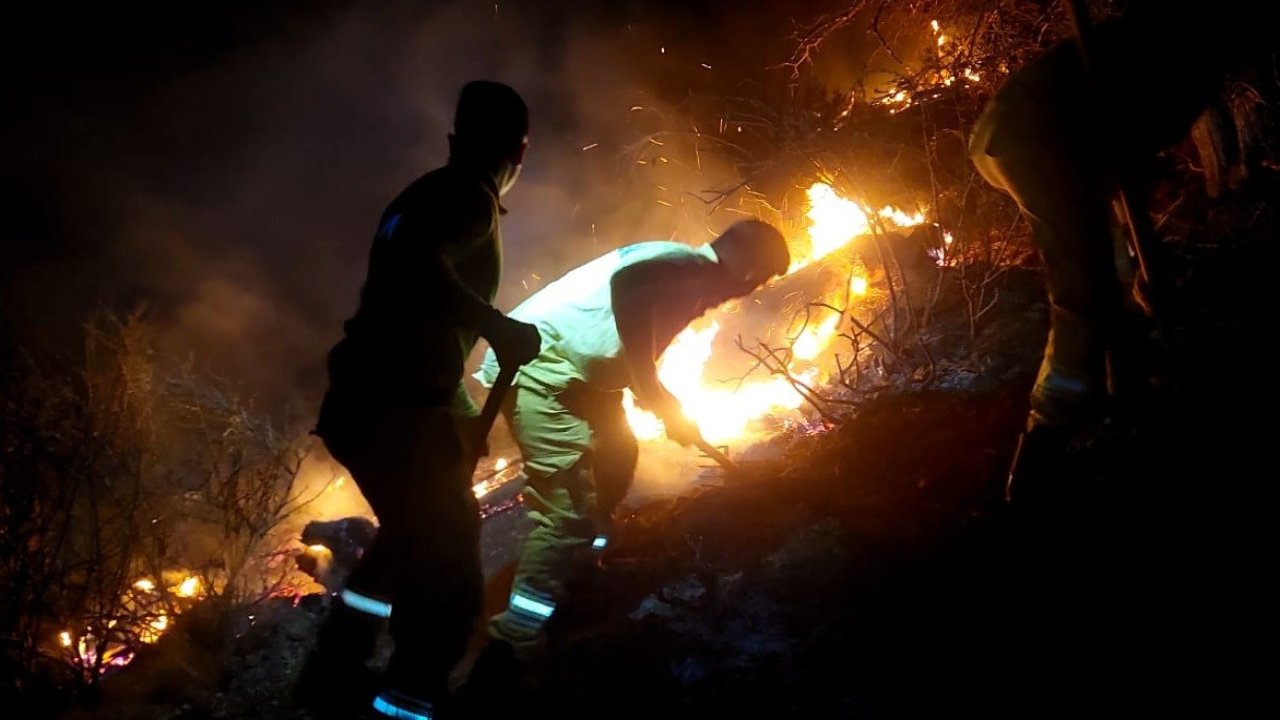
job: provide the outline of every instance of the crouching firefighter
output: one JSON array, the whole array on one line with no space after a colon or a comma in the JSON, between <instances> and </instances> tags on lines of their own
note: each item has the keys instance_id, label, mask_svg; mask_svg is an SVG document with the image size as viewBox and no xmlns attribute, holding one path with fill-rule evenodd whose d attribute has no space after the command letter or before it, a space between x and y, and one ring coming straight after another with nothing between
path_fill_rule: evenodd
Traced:
<instances>
[{"instance_id":1,"label":"crouching firefighter","mask_svg":"<svg viewBox=\"0 0 1280 720\"><path fill-rule=\"evenodd\" d=\"M683 414L680 402L659 382L654 361L682 329L709 309L748 294L789 267L789 253L784 238L774 227L754 220L734 224L710 244L695 247L673 242L645 242L620 248L578 268L533 295L511 312L511 317L536 325L544 338L540 355L519 370L502 410L523 456L527 485L523 496L533 527L521 549L507 609L489 621L490 642L477 661L464 692L463 708L506 696L494 687L524 688L543 636L541 631L562 599L567 578L579 558L606 547L613 513L628 492L637 462L637 443L625 420L622 390L630 386L640 404L663 420L668 437L687 446L703 440L696 426ZM489 352L476 376L485 385L493 384L502 358Z\"/></svg>"},{"instance_id":2,"label":"crouching firefighter","mask_svg":"<svg viewBox=\"0 0 1280 720\"><path fill-rule=\"evenodd\" d=\"M499 198L514 185L527 145L528 119L525 103L513 89L498 83L477 80L464 86L457 105L448 163L413 182L386 208L374 238L358 310L345 325L345 336L329 353L330 386L322 404L316 431L334 458L346 467L380 520L376 538L336 599L295 688L295 699L320 715L350 717L360 713L418 720L434 717L447 693L447 677L462 654L482 601L478 507L469 487L476 451L467 422L478 413L461 383L466 358L479 336L487 339L504 366L526 362L537 355L541 342L536 327L505 317L491 306L499 284L502 251L499 227ZM396 647L380 682L368 667L382 625L386 620Z\"/></svg>"}]
</instances>

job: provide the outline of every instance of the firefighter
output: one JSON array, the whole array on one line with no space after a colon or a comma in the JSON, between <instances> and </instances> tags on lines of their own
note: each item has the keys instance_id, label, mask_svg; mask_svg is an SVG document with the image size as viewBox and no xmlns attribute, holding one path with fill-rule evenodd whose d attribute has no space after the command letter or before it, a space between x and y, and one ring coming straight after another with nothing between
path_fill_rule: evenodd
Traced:
<instances>
[{"instance_id":1,"label":"firefighter","mask_svg":"<svg viewBox=\"0 0 1280 720\"><path fill-rule=\"evenodd\" d=\"M477 412L461 383L465 360L479 336L488 340L500 364L521 364L536 357L541 341L535 326L505 317L491 305L499 285L502 252L499 199L515 184L528 143L528 113L524 102L514 89L494 81L466 83L458 100L448 162L411 183L384 211L373 240L366 279L357 309L328 358L330 380L315 431L335 459L345 465L379 519L378 535L334 603L294 692L300 702L322 713L349 717L372 707L375 715L419 719L432 717L447 692L447 677L462 654L482 600L478 507L469 487L476 449L467 428ZM396 645L380 683L366 666L385 618Z\"/></svg>"},{"instance_id":2,"label":"firefighter","mask_svg":"<svg viewBox=\"0 0 1280 720\"><path fill-rule=\"evenodd\" d=\"M563 597L565 581L577 559L607 545L612 514L628 491L636 467L637 445L624 416L621 391L629 386L640 404L663 420L668 437L687 446L703 440L695 424L684 415L680 403L658 380L654 361L681 330L705 312L733 298L745 296L789 267L789 252L781 232L764 222L745 221L735 224L709 244L695 247L673 242L645 242L620 248L577 268L520 304L510 316L537 325L545 342L537 359L521 368L503 410L523 457L527 483L523 496L533 527L521 549L507 609L489 621L490 643L478 659L467 687L471 689L515 681L528 669L542 639L541 630ZM476 377L485 385L493 384L502 358L488 352ZM482 700L493 697L493 692L477 691Z\"/></svg>"},{"instance_id":3,"label":"firefighter","mask_svg":"<svg viewBox=\"0 0 1280 720\"><path fill-rule=\"evenodd\" d=\"M1073 436L1096 426L1106 412L1105 398L1126 379L1115 372L1124 359L1118 331L1125 302L1116 262L1113 199L1118 189L1159 151L1185 138L1197 117L1213 101L1230 67L1241 56L1233 50L1256 47L1254 30L1267 24L1244 22L1246 1L1215 0L1211 11L1206 2L1183 3L1132 2L1126 14L1098 26L1090 44L1087 70L1077 43L1062 41L1011 75L987 105L971 133L969 151L976 168L994 186L1010 194L1031 226L1033 241L1043 261L1050 308L1050 333L1031 396L1028 420L1009 474L1006 499L1017 506L1020 498L1034 505L1068 447ZM1132 292L1139 305L1150 311L1150 287L1138 281Z\"/></svg>"}]
</instances>

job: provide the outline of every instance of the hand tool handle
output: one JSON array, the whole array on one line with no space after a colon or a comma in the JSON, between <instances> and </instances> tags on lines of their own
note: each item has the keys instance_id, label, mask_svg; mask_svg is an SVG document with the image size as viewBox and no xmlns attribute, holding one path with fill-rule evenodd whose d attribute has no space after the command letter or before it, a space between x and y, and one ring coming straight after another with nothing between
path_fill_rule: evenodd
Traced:
<instances>
[{"instance_id":1,"label":"hand tool handle","mask_svg":"<svg viewBox=\"0 0 1280 720\"><path fill-rule=\"evenodd\" d=\"M731 473L740 470L740 466L726 455L726 454L705 440L701 438L695 443L699 450L719 464L726 471Z\"/></svg>"},{"instance_id":2,"label":"hand tool handle","mask_svg":"<svg viewBox=\"0 0 1280 720\"><path fill-rule=\"evenodd\" d=\"M498 375L490 390L475 426L477 435L475 447L483 450L480 456L487 455L487 440L503 403L514 381L519 366L510 368L501 367Z\"/></svg>"}]
</instances>

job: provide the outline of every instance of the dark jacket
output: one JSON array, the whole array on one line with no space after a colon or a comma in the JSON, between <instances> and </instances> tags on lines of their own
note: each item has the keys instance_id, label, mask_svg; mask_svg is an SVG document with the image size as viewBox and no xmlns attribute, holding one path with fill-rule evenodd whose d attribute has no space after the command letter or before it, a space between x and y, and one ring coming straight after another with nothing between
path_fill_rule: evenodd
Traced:
<instances>
[{"instance_id":1,"label":"dark jacket","mask_svg":"<svg viewBox=\"0 0 1280 720\"><path fill-rule=\"evenodd\" d=\"M385 409L413 406L448 406L459 390L465 361L479 336L473 323L466 323L462 304L490 306L499 286L502 255L498 195L493 179L484 173L451 164L426 174L410 185L385 209L372 243L367 277L355 315L344 324L344 337L329 353L330 384L316 430L323 437L346 418L354 422Z\"/></svg>"}]
</instances>

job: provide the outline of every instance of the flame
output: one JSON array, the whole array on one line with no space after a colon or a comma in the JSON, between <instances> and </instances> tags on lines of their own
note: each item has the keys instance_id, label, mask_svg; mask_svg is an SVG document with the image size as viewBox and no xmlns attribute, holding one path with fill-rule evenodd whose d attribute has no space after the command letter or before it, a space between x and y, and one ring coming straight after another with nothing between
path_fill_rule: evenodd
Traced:
<instances>
[{"instance_id":1,"label":"flame","mask_svg":"<svg viewBox=\"0 0 1280 720\"><path fill-rule=\"evenodd\" d=\"M87 670L95 669L100 674L128 664L134 659L137 643L154 644L172 627L172 616L164 610L158 610L161 604L157 589L157 581L151 577L140 577L130 585L131 589L122 592L117 612L121 613L120 617L107 619L98 631L86 626L82 635L67 629L58 633L57 642L72 652L72 663ZM167 591L178 597L196 599L202 598L204 589L199 576L186 574L186 570L166 570L161 577L179 576L184 578L179 584L167 587ZM183 608L170 608L175 614ZM122 629L125 635L118 636Z\"/></svg>"},{"instance_id":2,"label":"flame","mask_svg":"<svg viewBox=\"0 0 1280 720\"><path fill-rule=\"evenodd\" d=\"M825 183L815 183L806 190L810 206L806 216L810 221L809 234L812 248L807 256L794 259L789 272L794 272L842 247L855 237L869 231L869 224L866 215L856 203L839 196L831 186Z\"/></svg>"},{"instance_id":3,"label":"flame","mask_svg":"<svg viewBox=\"0 0 1280 720\"><path fill-rule=\"evenodd\" d=\"M752 422L771 414L798 409L804 401L788 379L779 375L753 377L742 383L713 383L703 377L720 325L714 312L709 319L684 329L667 348L658 362L658 378L680 401L687 416L697 425L705 439L717 445L746 437ZM828 183L817 182L807 188L808 252L793 250L793 260L788 275L825 258L871 230L871 223L859 203L839 195ZM809 385L822 380L818 361L839 332L843 314L827 311L791 337L791 375ZM623 403L628 423L639 440L655 440L663 437L663 422L652 413L640 407L631 392L625 391ZM910 227L924 222L923 212L911 214L888 205L874 214L887 226ZM856 273L850 279L849 294L860 297L869 293L867 277ZM843 300L837 287L837 297L813 298L838 306Z\"/></svg>"},{"instance_id":4,"label":"flame","mask_svg":"<svg viewBox=\"0 0 1280 720\"><path fill-rule=\"evenodd\" d=\"M477 473L475 477L479 478L479 482L474 483L472 488L474 497L479 500L514 478L518 475L520 466L511 462L509 458L498 458L494 463L491 471L486 474Z\"/></svg>"},{"instance_id":5,"label":"flame","mask_svg":"<svg viewBox=\"0 0 1280 720\"><path fill-rule=\"evenodd\" d=\"M869 283L867 277L860 275L855 275L851 277L850 286L850 292L853 297L863 297L869 292Z\"/></svg>"},{"instance_id":6,"label":"flame","mask_svg":"<svg viewBox=\"0 0 1280 720\"><path fill-rule=\"evenodd\" d=\"M174 592L180 597L189 598L195 598L201 589L201 582L197 576L192 575L187 577L179 584Z\"/></svg>"},{"instance_id":7,"label":"flame","mask_svg":"<svg viewBox=\"0 0 1280 720\"><path fill-rule=\"evenodd\" d=\"M911 99L906 90L899 90L891 95L884 96L876 102L887 105L896 106L889 109L890 115L911 106Z\"/></svg>"},{"instance_id":8,"label":"flame","mask_svg":"<svg viewBox=\"0 0 1280 720\"><path fill-rule=\"evenodd\" d=\"M793 357L802 360L813 360L825 348L835 333L842 315L829 311L827 319L815 326L805 328L796 338L792 346Z\"/></svg>"},{"instance_id":9,"label":"flame","mask_svg":"<svg viewBox=\"0 0 1280 720\"><path fill-rule=\"evenodd\" d=\"M152 644L156 643L168 628L170 623L170 619L168 615L161 613L145 625L139 634L139 640L144 643L148 644Z\"/></svg>"}]
</instances>

